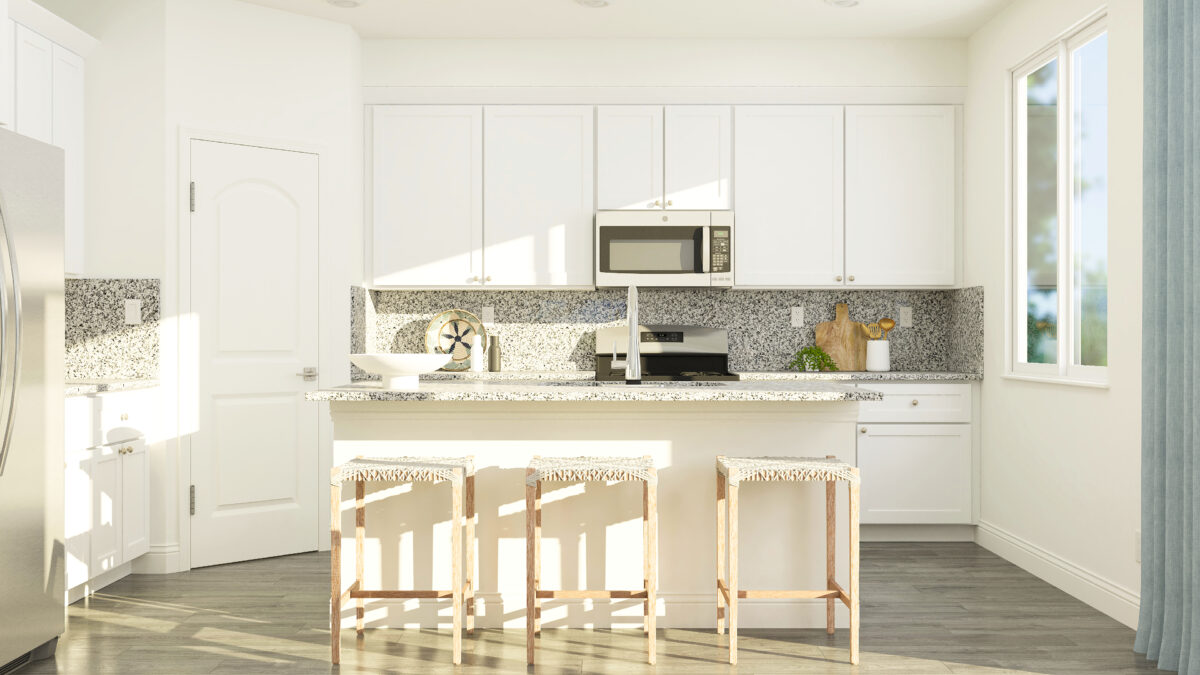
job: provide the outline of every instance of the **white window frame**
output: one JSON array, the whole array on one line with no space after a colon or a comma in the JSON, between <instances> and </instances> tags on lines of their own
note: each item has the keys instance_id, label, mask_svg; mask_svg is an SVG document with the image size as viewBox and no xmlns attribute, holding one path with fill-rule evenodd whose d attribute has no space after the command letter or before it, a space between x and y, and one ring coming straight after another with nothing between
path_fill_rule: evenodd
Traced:
<instances>
[{"instance_id":1,"label":"white window frame","mask_svg":"<svg viewBox=\"0 0 1200 675\"><path fill-rule=\"evenodd\" d=\"M1074 263L1076 255L1074 231L1074 140L1072 132L1073 100L1071 52L1107 31L1107 17L1101 10L1065 32L1050 45L1040 50L1009 71L1008 108L1010 121L1008 246L1010 263L1007 282L1006 377L1087 386L1108 386L1108 367L1076 365L1075 358L1080 342L1074 305L1075 284ZM1057 345L1056 364L1025 363L1027 327L1027 253L1025 248L1027 203L1026 178L1027 131L1023 112L1026 77L1055 59L1058 63L1058 158L1057 175L1058 283Z\"/></svg>"}]
</instances>

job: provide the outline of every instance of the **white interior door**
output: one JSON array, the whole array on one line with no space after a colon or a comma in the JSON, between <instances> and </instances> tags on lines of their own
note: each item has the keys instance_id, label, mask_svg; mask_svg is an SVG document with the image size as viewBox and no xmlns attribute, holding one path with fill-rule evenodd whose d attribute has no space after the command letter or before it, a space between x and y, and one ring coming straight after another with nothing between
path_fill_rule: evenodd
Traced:
<instances>
[{"instance_id":1,"label":"white interior door","mask_svg":"<svg viewBox=\"0 0 1200 675\"><path fill-rule=\"evenodd\" d=\"M197 332L197 427L191 441L192 480L195 490L195 511L191 525L191 563L194 567L315 550L318 542L317 487L317 407L303 396L317 384L298 375L306 367L316 367L318 351L317 315L318 157L313 154L197 140L191 141L191 168L196 201L191 220L191 305Z\"/></svg>"}]
</instances>

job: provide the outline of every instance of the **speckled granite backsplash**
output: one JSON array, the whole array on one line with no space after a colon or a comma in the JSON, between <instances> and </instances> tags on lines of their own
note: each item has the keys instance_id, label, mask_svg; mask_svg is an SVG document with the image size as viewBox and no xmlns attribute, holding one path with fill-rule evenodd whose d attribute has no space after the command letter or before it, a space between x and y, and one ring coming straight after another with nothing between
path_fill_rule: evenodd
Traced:
<instances>
[{"instance_id":1,"label":"speckled granite backsplash","mask_svg":"<svg viewBox=\"0 0 1200 675\"><path fill-rule=\"evenodd\" d=\"M160 282L156 279L65 279L66 377L67 381L107 379L155 379L159 377L159 358ZM124 321L124 303L126 299L141 299L143 324L127 326Z\"/></svg>"},{"instance_id":2,"label":"speckled granite backsplash","mask_svg":"<svg viewBox=\"0 0 1200 675\"><path fill-rule=\"evenodd\" d=\"M783 371L797 349L814 343L814 325L834 319L834 304L847 301L852 319L868 323L886 316L897 318L899 305L913 308L914 327L894 329L890 335L893 370L983 372L983 293L981 287L929 291L642 289L639 294L640 320L642 324L682 324L729 328L731 367L735 371ZM482 306L494 307L496 324L487 326L490 335L501 336L504 371L594 370L595 328L624 324L626 292L614 289L591 291L370 291L352 287L352 347L353 351L425 352L424 335L428 322L439 312L456 307L480 315ZM790 326L791 307L804 307L805 323L801 329ZM352 379L365 379L365 374L353 368Z\"/></svg>"}]
</instances>

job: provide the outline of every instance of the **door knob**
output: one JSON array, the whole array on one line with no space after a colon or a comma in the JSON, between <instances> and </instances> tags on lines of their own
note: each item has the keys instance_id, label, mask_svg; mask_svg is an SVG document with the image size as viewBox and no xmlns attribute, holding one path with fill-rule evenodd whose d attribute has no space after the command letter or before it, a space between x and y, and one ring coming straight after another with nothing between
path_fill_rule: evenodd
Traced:
<instances>
[{"instance_id":1,"label":"door knob","mask_svg":"<svg viewBox=\"0 0 1200 675\"><path fill-rule=\"evenodd\" d=\"M317 367L304 367L302 371L295 375L300 376L306 381L312 381L317 379L318 372Z\"/></svg>"}]
</instances>

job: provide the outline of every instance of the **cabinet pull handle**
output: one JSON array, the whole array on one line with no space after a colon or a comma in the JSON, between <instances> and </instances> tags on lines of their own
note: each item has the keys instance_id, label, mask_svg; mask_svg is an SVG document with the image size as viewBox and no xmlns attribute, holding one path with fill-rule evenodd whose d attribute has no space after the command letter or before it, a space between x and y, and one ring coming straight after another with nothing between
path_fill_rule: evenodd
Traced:
<instances>
[{"instance_id":1,"label":"cabinet pull handle","mask_svg":"<svg viewBox=\"0 0 1200 675\"><path fill-rule=\"evenodd\" d=\"M919 401L917 399L913 399L911 402L911 405L914 406L914 407L919 405Z\"/></svg>"}]
</instances>

